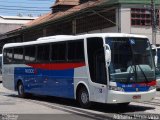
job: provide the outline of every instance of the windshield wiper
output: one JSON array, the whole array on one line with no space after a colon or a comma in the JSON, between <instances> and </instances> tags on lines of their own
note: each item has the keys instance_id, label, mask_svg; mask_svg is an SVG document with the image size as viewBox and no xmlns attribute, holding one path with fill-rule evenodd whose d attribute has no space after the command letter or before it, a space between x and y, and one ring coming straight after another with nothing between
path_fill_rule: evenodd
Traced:
<instances>
[{"instance_id":1,"label":"windshield wiper","mask_svg":"<svg viewBox=\"0 0 160 120\"><path fill-rule=\"evenodd\" d=\"M137 66L140 68L140 69L145 78L146 82L149 82L148 77L147 79L146 75L142 69L140 65Z\"/></svg>"}]
</instances>

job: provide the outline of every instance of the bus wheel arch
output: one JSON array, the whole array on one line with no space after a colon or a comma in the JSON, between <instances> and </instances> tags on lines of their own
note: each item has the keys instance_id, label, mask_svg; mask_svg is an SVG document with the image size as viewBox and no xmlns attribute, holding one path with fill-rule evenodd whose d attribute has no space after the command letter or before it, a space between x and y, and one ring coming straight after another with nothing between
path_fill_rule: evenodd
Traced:
<instances>
[{"instance_id":1,"label":"bus wheel arch","mask_svg":"<svg viewBox=\"0 0 160 120\"><path fill-rule=\"evenodd\" d=\"M18 92L19 97L24 98L26 97L26 94L24 90L24 85L22 81L23 80L18 80L17 83L16 88Z\"/></svg>"},{"instance_id":2,"label":"bus wheel arch","mask_svg":"<svg viewBox=\"0 0 160 120\"><path fill-rule=\"evenodd\" d=\"M23 82L22 81L21 79L18 79L16 83L15 90L18 90L18 85Z\"/></svg>"},{"instance_id":3,"label":"bus wheel arch","mask_svg":"<svg viewBox=\"0 0 160 120\"><path fill-rule=\"evenodd\" d=\"M85 84L81 83L79 84L78 85L76 91L76 99L79 103L81 107L85 108L89 108L91 105L91 103L89 97L90 96L89 91L86 86Z\"/></svg>"}]
</instances>

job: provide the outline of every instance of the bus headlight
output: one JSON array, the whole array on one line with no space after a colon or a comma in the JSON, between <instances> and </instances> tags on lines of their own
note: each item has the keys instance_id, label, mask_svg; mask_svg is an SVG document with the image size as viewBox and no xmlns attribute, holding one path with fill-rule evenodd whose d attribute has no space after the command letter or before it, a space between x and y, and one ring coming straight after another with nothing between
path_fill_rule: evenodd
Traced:
<instances>
[{"instance_id":1,"label":"bus headlight","mask_svg":"<svg viewBox=\"0 0 160 120\"><path fill-rule=\"evenodd\" d=\"M124 89L120 87L114 86L109 86L109 90L120 91L124 91Z\"/></svg>"},{"instance_id":2,"label":"bus headlight","mask_svg":"<svg viewBox=\"0 0 160 120\"><path fill-rule=\"evenodd\" d=\"M155 87L157 86L151 86L149 89L149 91L157 88Z\"/></svg>"}]
</instances>

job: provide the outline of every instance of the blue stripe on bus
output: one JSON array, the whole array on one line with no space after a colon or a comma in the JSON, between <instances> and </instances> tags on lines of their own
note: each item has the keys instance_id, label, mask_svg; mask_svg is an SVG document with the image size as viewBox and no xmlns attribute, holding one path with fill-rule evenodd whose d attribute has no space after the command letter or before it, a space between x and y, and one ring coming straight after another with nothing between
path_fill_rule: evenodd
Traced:
<instances>
[{"instance_id":1,"label":"blue stripe on bus","mask_svg":"<svg viewBox=\"0 0 160 120\"><path fill-rule=\"evenodd\" d=\"M25 87L25 92L37 94L41 95L45 95L61 97L70 98L74 98L74 69L60 70L47 70L37 69L26 67L27 68L23 67L24 68L17 67L14 72L15 72L15 82L16 84L19 79L24 81L23 82L23 83Z\"/></svg>"},{"instance_id":2,"label":"blue stripe on bus","mask_svg":"<svg viewBox=\"0 0 160 120\"><path fill-rule=\"evenodd\" d=\"M128 84L118 83L117 81L116 85L117 83L117 87L119 87L123 88L125 92L144 92L149 90L150 86L138 84L139 83L133 84Z\"/></svg>"}]
</instances>

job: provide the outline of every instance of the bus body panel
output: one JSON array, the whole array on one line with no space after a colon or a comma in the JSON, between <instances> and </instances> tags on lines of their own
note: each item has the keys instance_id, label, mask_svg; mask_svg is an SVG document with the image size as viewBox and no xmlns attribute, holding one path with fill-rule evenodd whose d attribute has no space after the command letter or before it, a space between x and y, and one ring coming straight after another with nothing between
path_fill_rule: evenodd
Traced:
<instances>
[{"instance_id":1,"label":"bus body panel","mask_svg":"<svg viewBox=\"0 0 160 120\"><path fill-rule=\"evenodd\" d=\"M38 67L39 68L35 67L38 65L28 65L28 67L24 66L15 67L14 72L15 72L14 75L15 85L12 86L16 88L18 80L21 80L24 85L25 89L25 92L30 93L42 95L46 95L53 96L69 98L75 98L74 93L74 81L81 80L85 80L82 78L86 78L83 73L86 73L85 68L84 71L82 70L84 65L86 65L83 63L79 64L72 63L74 64L70 66L68 64L67 67L63 64L62 63L63 67L62 66L61 70L56 70L60 68L52 67L57 65L49 64L50 67L48 68L46 67L49 65L45 64L44 63L42 68ZM76 68L72 68L75 66L77 66ZM68 67L70 68L67 68Z\"/></svg>"},{"instance_id":2,"label":"bus body panel","mask_svg":"<svg viewBox=\"0 0 160 120\"><path fill-rule=\"evenodd\" d=\"M153 100L156 95L156 90L154 89L149 91L143 92L127 92L115 91L109 90L107 94L107 103L112 103L110 104L115 103L120 103L135 102L141 102L148 101L146 102Z\"/></svg>"},{"instance_id":3,"label":"bus body panel","mask_svg":"<svg viewBox=\"0 0 160 120\"><path fill-rule=\"evenodd\" d=\"M14 74L14 65L5 65L4 69L2 71L3 76L2 77L2 82L4 87L10 90L15 90Z\"/></svg>"},{"instance_id":4,"label":"bus body panel","mask_svg":"<svg viewBox=\"0 0 160 120\"><path fill-rule=\"evenodd\" d=\"M89 85L88 80L87 68L88 67L85 66L81 67L77 69L74 70L74 77L75 75L74 80L74 96L76 100L76 92L79 84L80 85L81 84L85 86L87 89L90 95Z\"/></svg>"}]
</instances>

